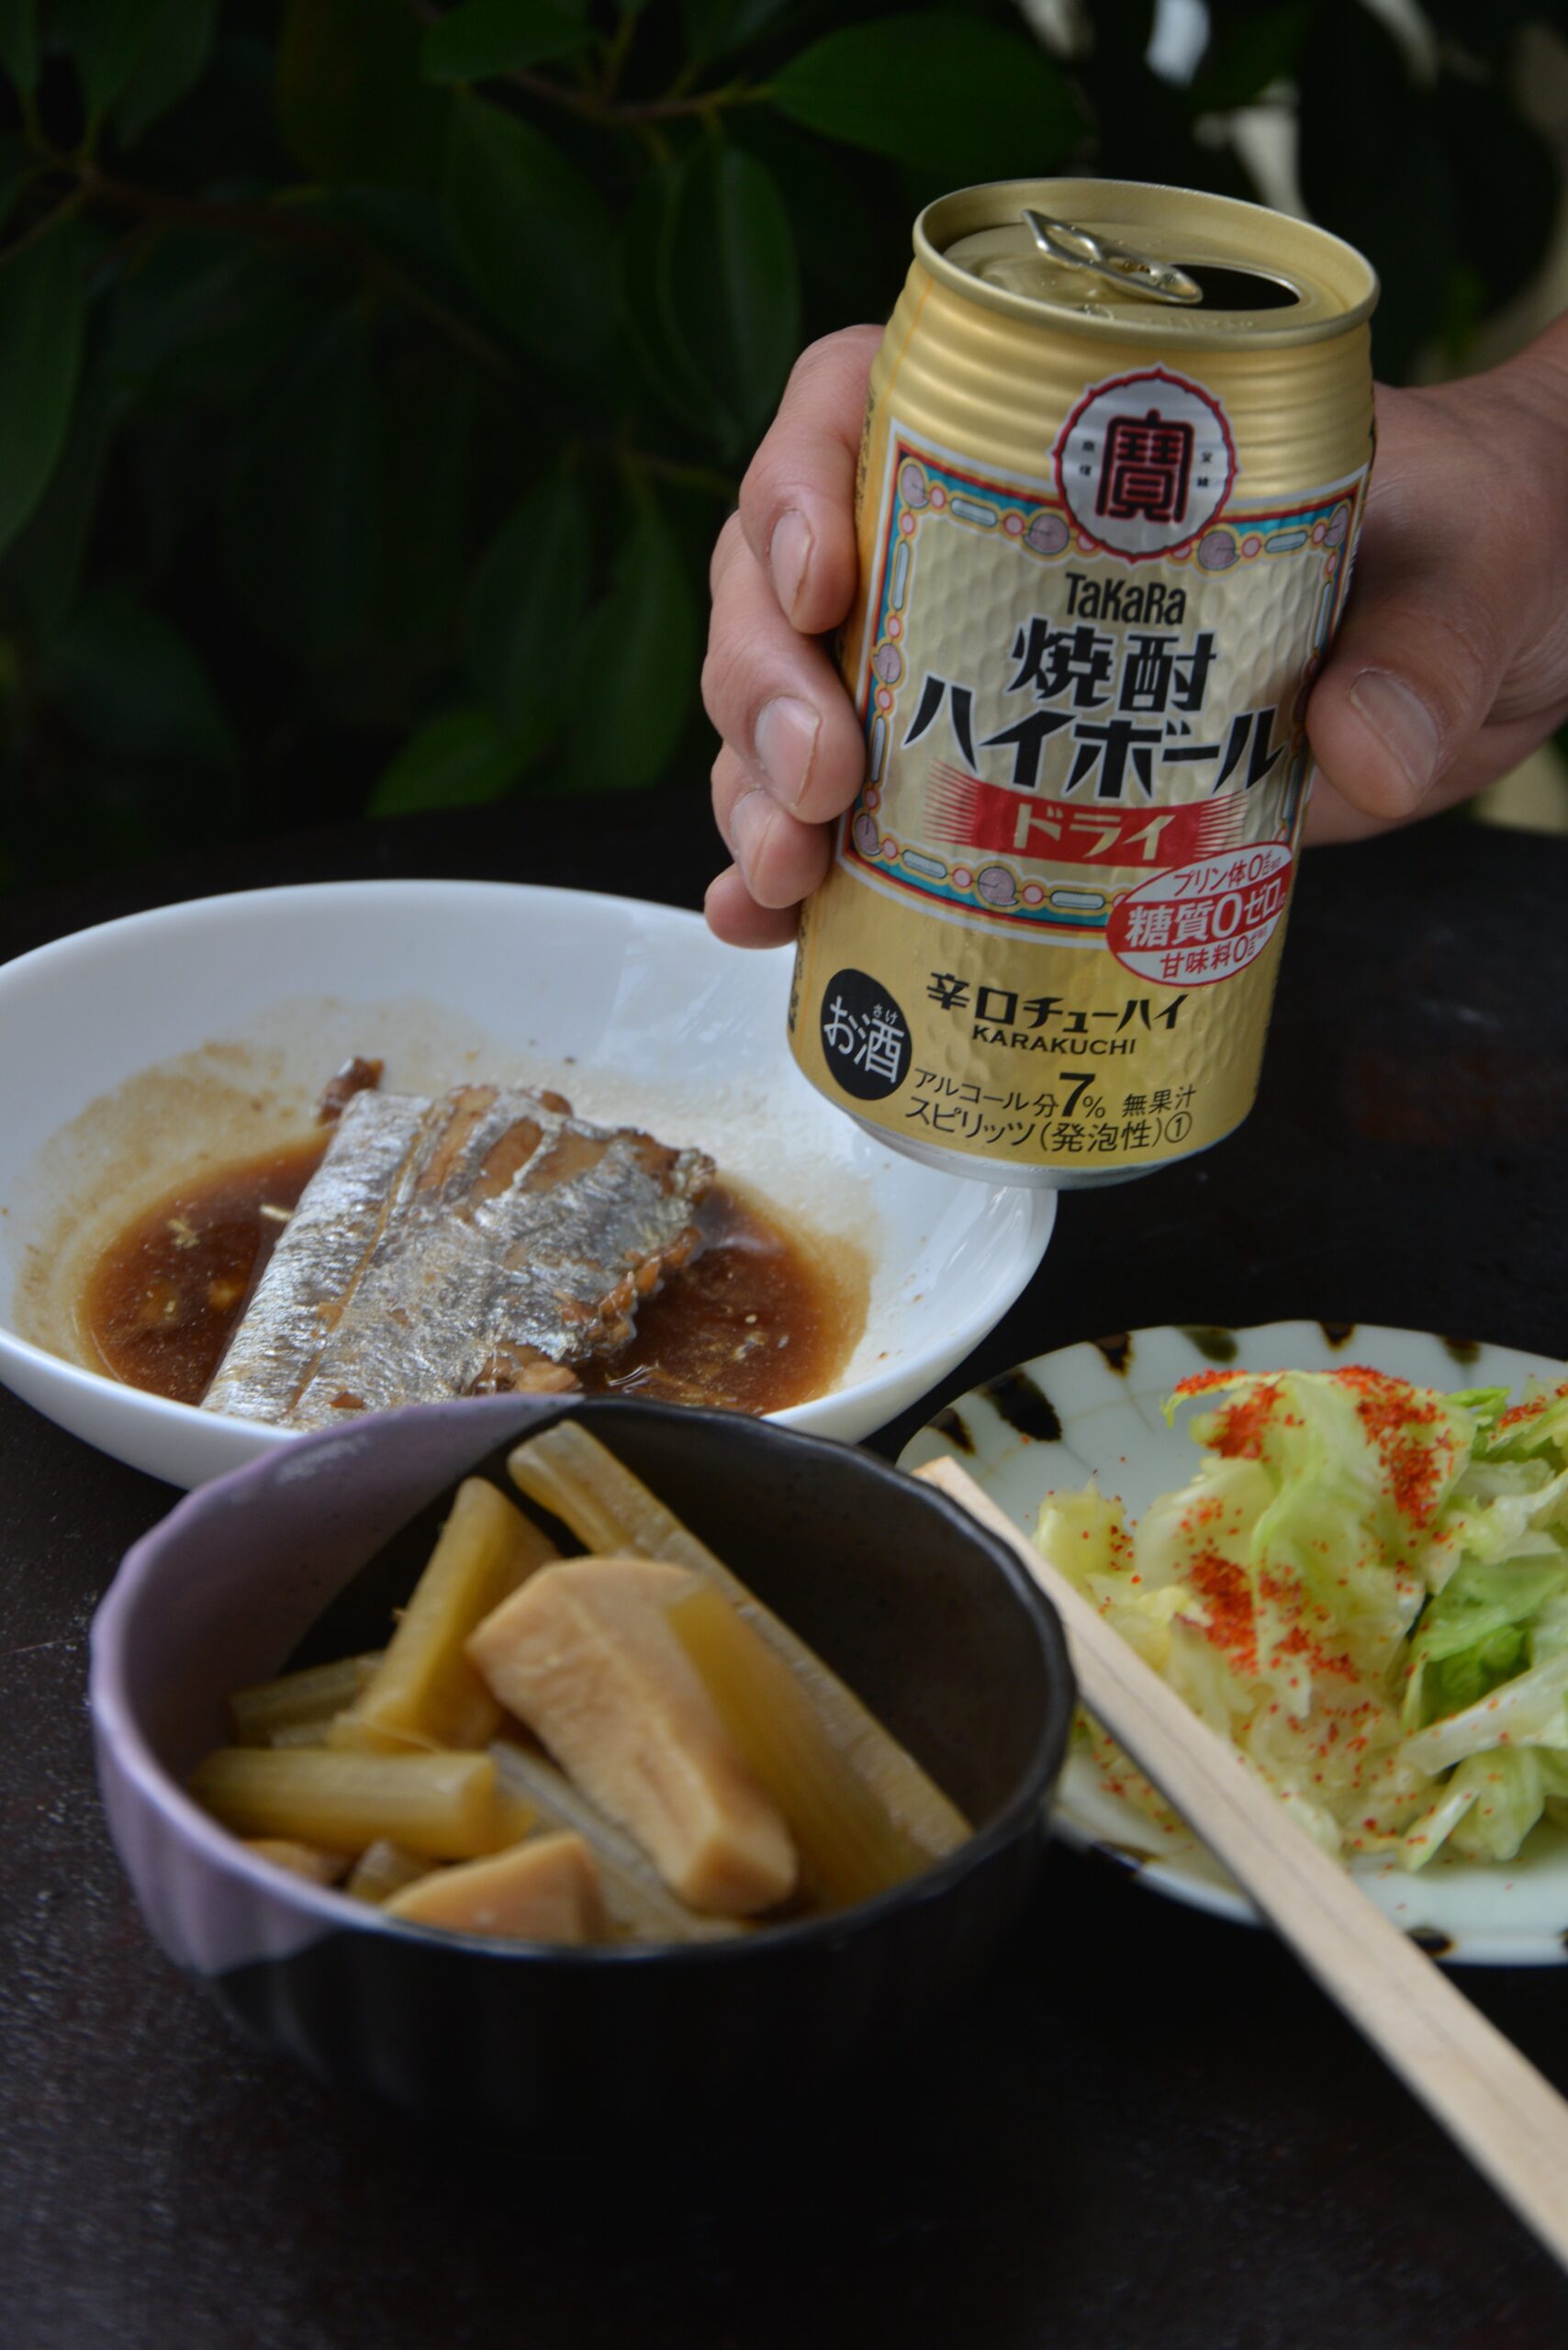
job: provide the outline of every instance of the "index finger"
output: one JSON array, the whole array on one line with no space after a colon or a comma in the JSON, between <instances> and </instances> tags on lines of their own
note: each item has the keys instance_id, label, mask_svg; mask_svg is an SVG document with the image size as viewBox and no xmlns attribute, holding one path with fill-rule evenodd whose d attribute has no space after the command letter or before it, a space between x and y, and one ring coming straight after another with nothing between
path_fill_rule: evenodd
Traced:
<instances>
[{"instance_id":1,"label":"index finger","mask_svg":"<svg viewBox=\"0 0 1568 2350\"><path fill-rule=\"evenodd\" d=\"M800 632L815 635L843 621L854 595L857 570L854 522L855 476L871 363L880 340L880 329L864 326L843 330L809 347L795 364L777 416L752 461L739 493L741 523L755 555L769 575L784 613Z\"/></svg>"}]
</instances>

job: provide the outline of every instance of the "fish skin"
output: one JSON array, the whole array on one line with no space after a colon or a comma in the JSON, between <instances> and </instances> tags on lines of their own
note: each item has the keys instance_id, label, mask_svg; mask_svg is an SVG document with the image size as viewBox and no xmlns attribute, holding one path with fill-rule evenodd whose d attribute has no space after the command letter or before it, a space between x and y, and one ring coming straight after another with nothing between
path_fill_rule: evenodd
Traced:
<instances>
[{"instance_id":1,"label":"fish skin","mask_svg":"<svg viewBox=\"0 0 1568 2350\"><path fill-rule=\"evenodd\" d=\"M552 1388L570 1384L570 1367L625 1343L639 1303L689 1256L697 1239L693 1213L715 1169L703 1152L670 1149L634 1129L598 1127L562 1110L558 1098L517 1089L466 1085L439 1099L365 1091L353 1096L278 1243L204 1400L202 1408L302 1428L341 1424L349 1412L437 1399L485 1388Z\"/></svg>"}]
</instances>

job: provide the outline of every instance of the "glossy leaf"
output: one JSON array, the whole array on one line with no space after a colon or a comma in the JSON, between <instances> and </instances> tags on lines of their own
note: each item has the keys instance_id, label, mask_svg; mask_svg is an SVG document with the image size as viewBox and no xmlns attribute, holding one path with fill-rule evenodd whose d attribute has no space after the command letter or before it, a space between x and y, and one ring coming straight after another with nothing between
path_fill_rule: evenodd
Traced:
<instances>
[{"instance_id":1,"label":"glossy leaf","mask_svg":"<svg viewBox=\"0 0 1568 2350\"><path fill-rule=\"evenodd\" d=\"M565 55L583 47L591 38L591 28L580 13L549 0L463 0L463 4L427 28L421 48L422 69L429 79L440 83L465 82L505 73Z\"/></svg>"},{"instance_id":2,"label":"glossy leaf","mask_svg":"<svg viewBox=\"0 0 1568 2350\"><path fill-rule=\"evenodd\" d=\"M430 185L438 181L449 100L421 77L420 25L405 0L286 0L277 62L277 113L285 141L309 174L325 182Z\"/></svg>"},{"instance_id":3,"label":"glossy leaf","mask_svg":"<svg viewBox=\"0 0 1568 2350\"><path fill-rule=\"evenodd\" d=\"M373 789L366 812L374 816L390 816L485 803L503 797L525 764L490 711L477 706L452 711L427 722L395 756Z\"/></svg>"},{"instance_id":4,"label":"glossy leaf","mask_svg":"<svg viewBox=\"0 0 1568 2350\"><path fill-rule=\"evenodd\" d=\"M726 419L712 386L704 381L689 349L677 311L674 285L674 257L683 182L681 166L668 162L651 168L629 207L622 228L618 278L622 312L631 342L646 381L666 410L705 437L717 439L726 431Z\"/></svg>"},{"instance_id":5,"label":"glossy leaf","mask_svg":"<svg viewBox=\"0 0 1568 2350\"><path fill-rule=\"evenodd\" d=\"M41 498L64 442L71 417L80 357L84 308L84 237L77 221L58 219L0 262L0 552L9 544Z\"/></svg>"},{"instance_id":6,"label":"glossy leaf","mask_svg":"<svg viewBox=\"0 0 1568 2350\"><path fill-rule=\"evenodd\" d=\"M41 167L38 159L21 139L0 134L0 228L4 225L17 199L30 180L38 174Z\"/></svg>"},{"instance_id":7,"label":"glossy leaf","mask_svg":"<svg viewBox=\"0 0 1568 2350\"><path fill-rule=\"evenodd\" d=\"M224 514L225 564L232 590L261 632L312 664L341 655L366 628L377 559L379 444L375 353L364 319L352 312L319 338L265 407L237 454Z\"/></svg>"},{"instance_id":8,"label":"glossy leaf","mask_svg":"<svg viewBox=\"0 0 1568 2350\"><path fill-rule=\"evenodd\" d=\"M178 630L123 585L98 586L46 646L41 686L47 695L58 702L75 730L101 749L122 755L228 764L236 751L232 732L196 653Z\"/></svg>"},{"instance_id":9,"label":"glossy leaf","mask_svg":"<svg viewBox=\"0 0 1568 2350\"><path fill-rule=\"evenodd\" d=\"M682 16L686 42L693 57L700 60L734 51L762 32L787 5L787 0L683 0Z\"/></svg>"},{"instance_id":10,"label":"glossy leaf","mask_svg":"<svg viewBox=\"0 0 1568 2350\"><path fill-rule=\"evenodd\" d=\"M1050 58L1026 36L956 11L921 10L848 26L831 33L790 62L770 84L774 101L787 116L816 130L955 183L1051 170L1071 152L1084 128L1070 84Z\"/></svg>"},{"instance_id":11,"label":"glossy leaf","mask_svg":"<svg viewBox=\"0 0 1568 2350\"><path fill-rule=\"evenodd\" d=\"M37 84L39 65L37 26L37 0L0 0L0 67L18 91L30 95Z\"/></svg>"},{"instance_id":12,"label":"glossy leaf","mask_svg":"<svg viewBox=\"0 0 1568 2350\"><path fill-rule=\"evenodd\" d=\"M644 787L660 776L682 732L694 698L699 644L697 605L672 535L660 515L651 509L636 519L619 557L610 591L590 614L579 644L570 766L571 778L579 789L614 789Z\"/></svg>"},{"instance_id":13,"label":"glossy leaf","mask_svg":"<svg viewBox=\"0 0 1568 2350\"><path fill-rule=\"evenodd\" d=\"M595 188L541 131L521 118L483 100L456 100L447 151L446 182L454 244L468 281L486 306L522 345L568 369L587 366L604 351L613 322L609 295L613 262L613 239L608 214Z\"/></svg>"},{"instance_id":14,"label":"glossy leaf","mask_svg":"<svg viewBox=\"0 0 1568 2350\"><path fill-rule=\"evenodd\" d=\"M106 456L117 415L117 398L103 367L86 378L75 402L65 442L44 495L0 561L0 613L25 623L34 634L46 635L58 626L73 600L98 502Z\"/></svg>"},{"instance_id":15,"label":"glossy leaf","mask_svg":"<svg viewBox=\"0 0 1568 2350\"><path fill-rule=\"evenodd\" d=\"M192 91L202 76L210 57L215 28L216 0L166 0L154 13L151 28L113 106L115 137L123 144L131 145Z\"/></svg>"},{"instance_id":16,"label":"glossy leaf","mask_svg":"<svg viewBox=\"0 0 1568 2350\"><path fill-rule=\"evenodd\" d=\"M1289 0L1287 5L1249 8L1231 21L1216 23L1189 90L1190 109L1196 114L1229 112L1255 102L1268 88L1294 73L1312 12L1310 0Z\"/></svg>"},{"instance_id":17,"label":"glossy leaf","mask_svg":"<svg viewBox=\"0 0 1568 2350\"><path fill-rule=\"evenodd\" d=\"M756 439L776 405L801 339L799 275L790 220L781 192L765 163L737 148L711 139L696 149L681 175L670 257L674 315L683 351L726 417L725 453Z\"/></svg>"},{"instance_id":18,"label":"glossy leaf","mask_svg":"<svg viewBox=\"0 0 1568 2350\"><path fill-rule=\"evenodd\" d=\"M590 517L577 475L559 467L533 487L485 552L470 584L466 600L464 644L468 672L510 736L539 750L559 733L570 711L573 662L588 594L592 554Z\"/></svg>"}]
</instances>

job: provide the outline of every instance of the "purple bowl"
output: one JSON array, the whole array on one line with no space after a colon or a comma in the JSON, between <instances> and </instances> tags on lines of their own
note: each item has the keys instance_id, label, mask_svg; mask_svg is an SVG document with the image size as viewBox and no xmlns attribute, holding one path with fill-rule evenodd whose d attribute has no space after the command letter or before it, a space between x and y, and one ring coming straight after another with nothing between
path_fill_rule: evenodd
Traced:
<instances>
[{"instance_id":1,"label":"purple bowl","mask_svg":"<svg viewBox=\"0 0 1568 2350\"><path fill-rule=\"evenodd\" d=\"M1058 1620L1008 1550L948 1502L870 1454L738 1416L604 1399L563 1405L502 1397L422 1407L300 1439L192 1494L129 1552L93 1625L91 1699L100 1783L112 1835L150 1931L170 1959L207 1984L249 2030L333 2081L487 2127L627 2137L678 2121L699 2125L812 2092L857 2061L891 2049L975 1984L1031 1892L1040 1858L1042 1810L1061 1764L1074 1691ZM971 1841L914 1880L850 1911L711 1944L578 1952L448 1935L404 1923L260 1862L183 1793L183 1775L226 1735L227 1693L276 1673L299 1652L342 1653L384 1638L386 1611L411 1585L455 1481L477 1470L505 1484L504 1455L521 1432L566 1416L583 1418L851 1683L977 1823Z\"/></svg>"}]
</instances>

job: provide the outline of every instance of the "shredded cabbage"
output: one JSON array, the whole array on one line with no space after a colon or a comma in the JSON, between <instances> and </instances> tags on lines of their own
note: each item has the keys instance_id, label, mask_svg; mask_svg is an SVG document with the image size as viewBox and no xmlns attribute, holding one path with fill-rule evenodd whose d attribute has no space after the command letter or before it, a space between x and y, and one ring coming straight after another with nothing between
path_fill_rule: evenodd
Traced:
<instances>
[{"instance_id":1,"label":"shredded cabbage","mask_svg":"<svg viewBox=\"0 0 1568 2350\"><path fill-rule=\"evenodd\" d=\"M1568 1823L1568 1385L1532 1388L1510 1409L1507 1389L1435 1393L1358 1365L1325 1373L1204 1373L1181 1384L1166 1415L1194 1395L1213 1400L1190 1427L1204 1455L1189 1484L1155 1501L1136 1524L1095 1486L1046 1497L1036 1542L1208 1726L1229 1740L1329 1852L1390 1852L1414 1871L1445 1846L1473 1860L1509 1861L1543 1814ZM1091 1718L1080 1724L1107 1785L1167 1832L1178 1825L1159 1796Z\"/></svg>"}]
</instances>

